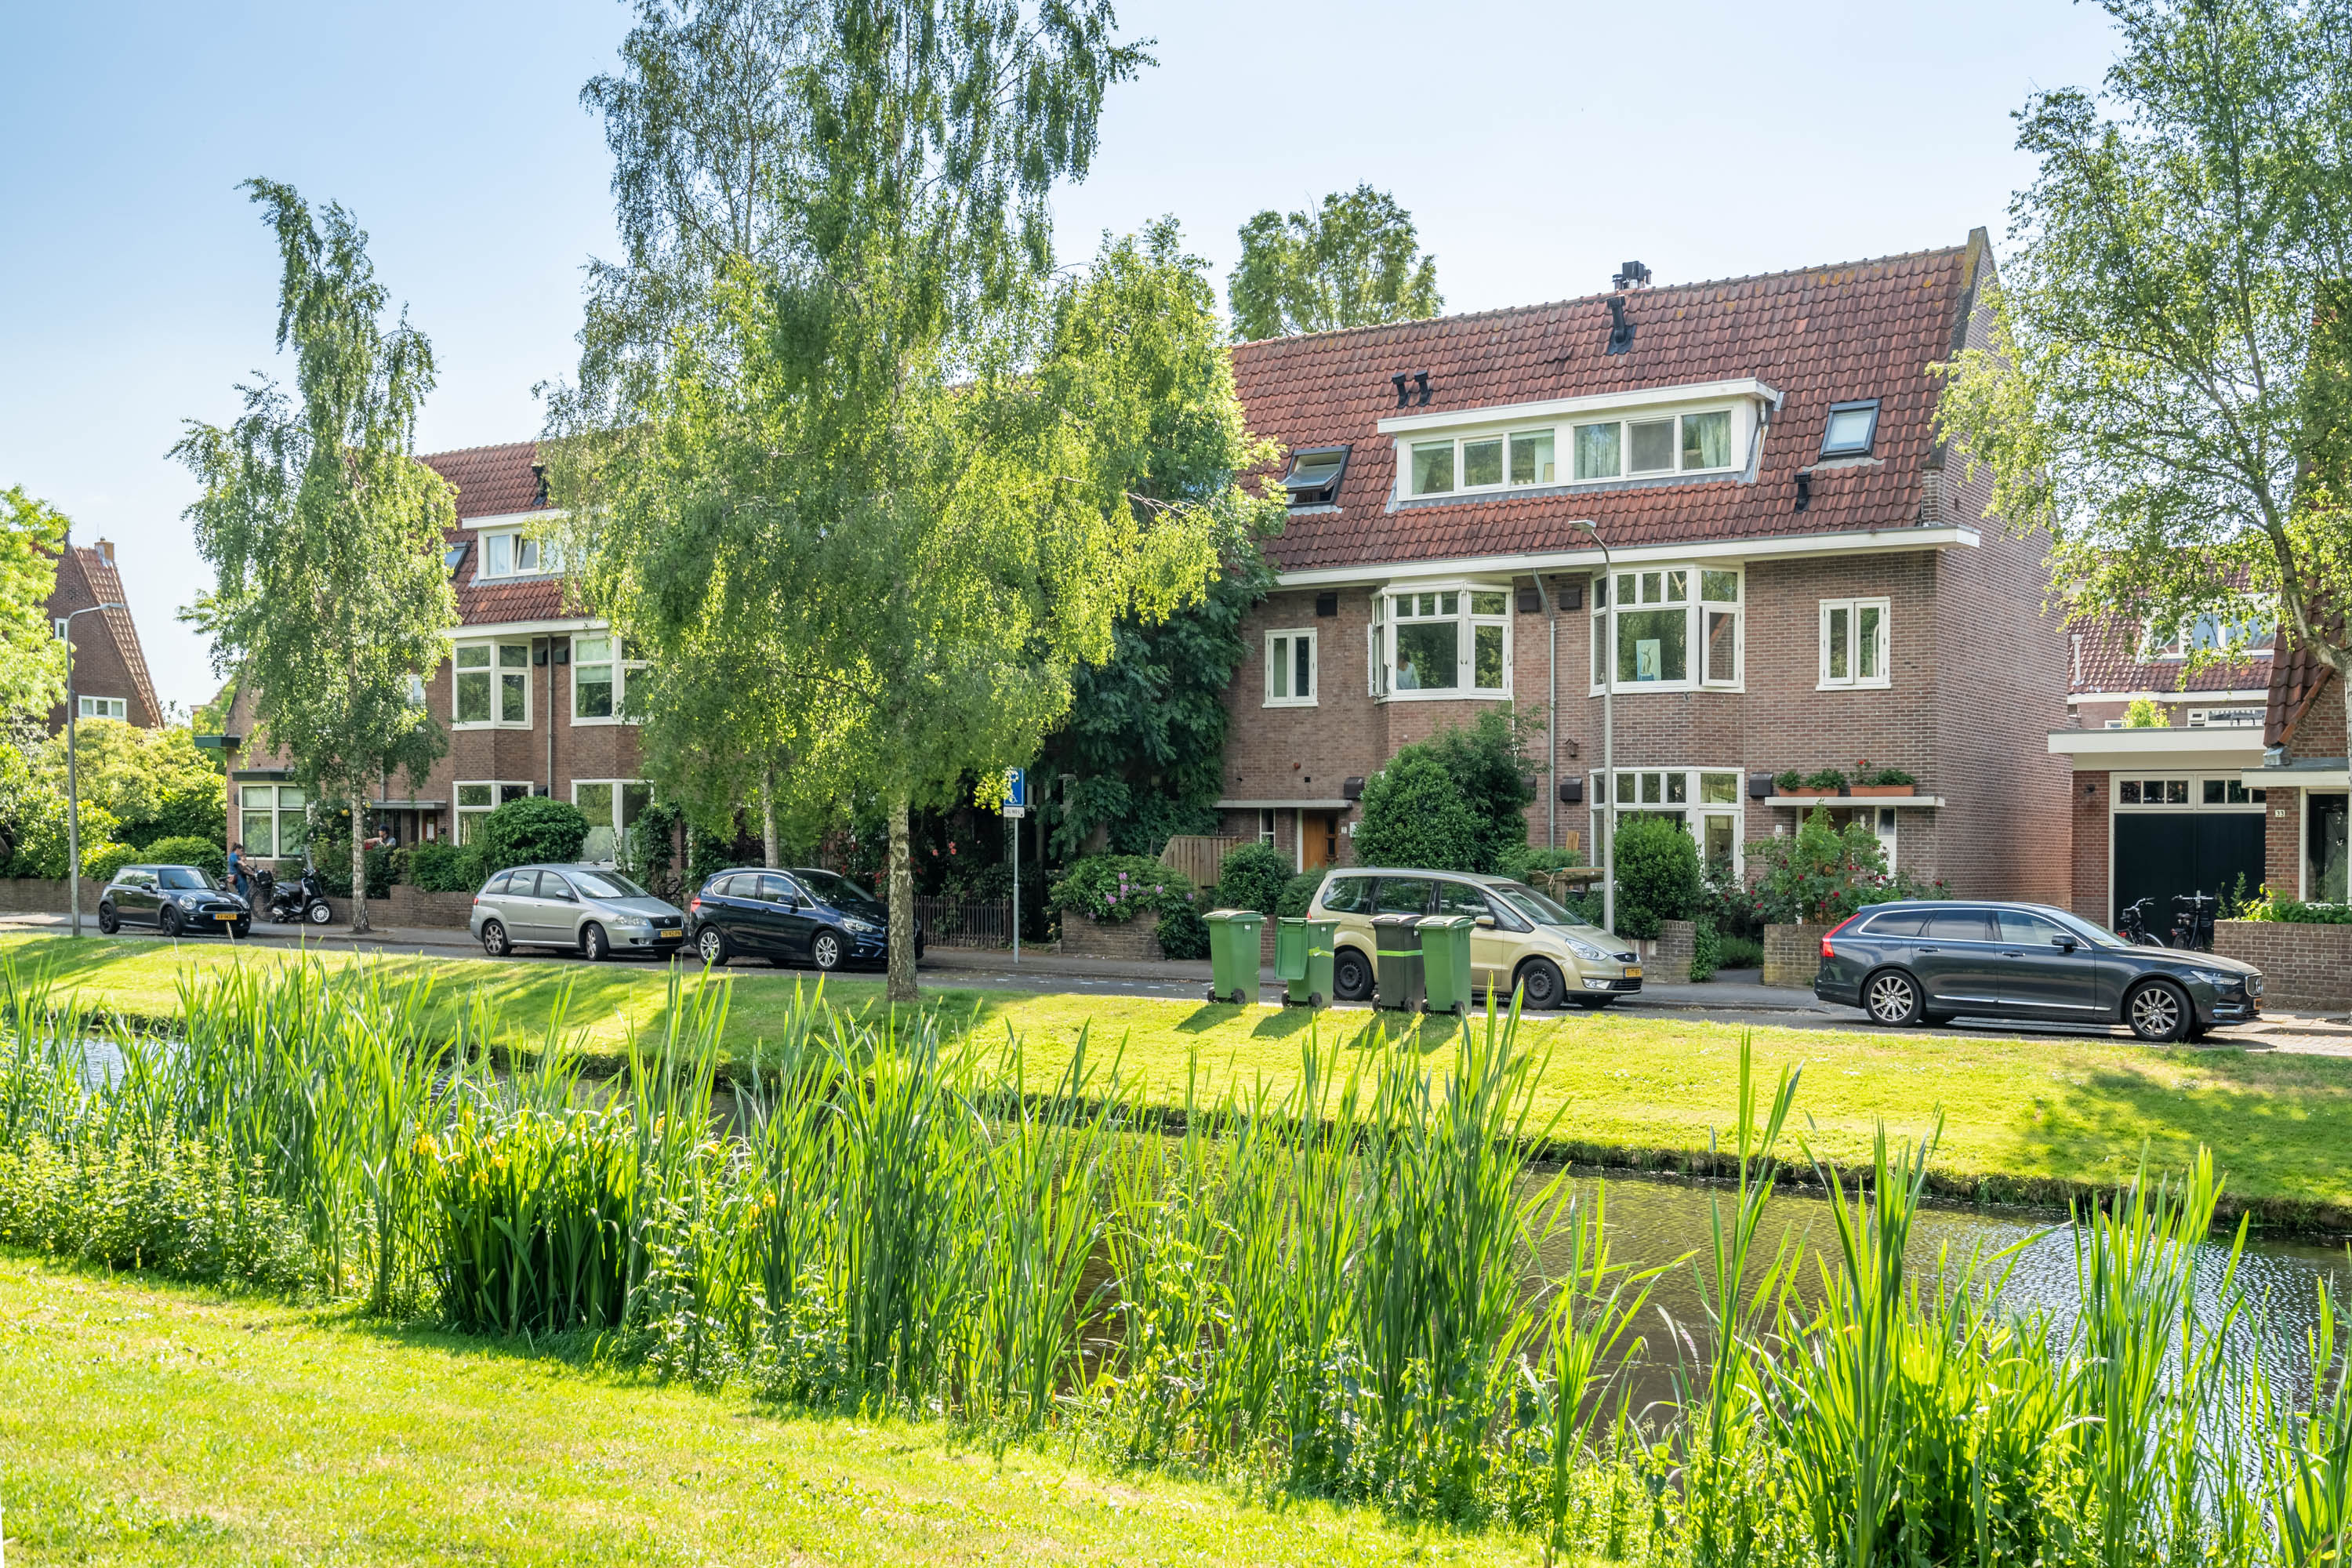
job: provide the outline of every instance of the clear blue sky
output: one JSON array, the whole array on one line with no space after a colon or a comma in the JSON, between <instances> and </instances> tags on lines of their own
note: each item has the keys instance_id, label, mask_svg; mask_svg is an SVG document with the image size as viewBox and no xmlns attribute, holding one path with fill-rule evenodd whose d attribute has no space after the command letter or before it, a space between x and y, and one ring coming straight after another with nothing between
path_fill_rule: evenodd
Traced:
<instances>
[{"instance_id":1,"label":"clear blue sky","mask_svg":"<svg viewBox=\"0 0 2352 1568\"><path fill-rule=\"evenodd\" d=\"M8 90L0 94L0 486L19 482L74 517L79 539L113 538L163 698L193 705L215 687L207 647L174 616L207 579L180 516L193 485L165 457L184 419L232 417L236 381L273 363L275 261L269 237L235 185L260 174L352 207L371 234L379 273L435 343L442 378L420 432L425 450L530 437L541 419L530 388L571 364L583 259L612 247L605 149L576 93L611 58L629 15L615 0L43 6L13 0L0 9ZM2035 88L2096 84L2113 48L2104 13L2063 0L1990 0L1972 7L1917 4L1456 0L1446 5L1270 0L1130 0L1121 16L1130 33L1157 38L1158 66L1112 97L1094 175L1055 205L1064 255L1081 258L1099 235L1171 212L1222 278L1247 215L1371 181L1414 213L1450 310L1484 309L1593 292L1624 258L1647 261L1661 284L1864 258L1958 242L1976 224L2003 234L2007 199L2032 172L2013 150L2011 114Z\"/></svg>"}]
</instances>

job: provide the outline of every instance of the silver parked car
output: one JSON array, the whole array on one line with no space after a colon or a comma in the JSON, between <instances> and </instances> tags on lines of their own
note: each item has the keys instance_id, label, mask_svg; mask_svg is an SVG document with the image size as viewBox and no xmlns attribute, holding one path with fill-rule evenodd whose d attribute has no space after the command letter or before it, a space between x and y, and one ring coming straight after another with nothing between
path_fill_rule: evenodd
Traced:
<instances>
[{"instance_id":1,"label":"silver parked car","mask_svg":"<svg viewBox=\"0 0 2352 1568\"><path fill-rule=\"evenodd\" d=\"M490 877L475 897L469 925L489 956L501 957L521 944L571 948L591 961L600 961L617 952L641 952L667 955L683 944L686 926L684 912L614 870L581 865L533 865L501 871Z\"/></svg>"}]
</instances>

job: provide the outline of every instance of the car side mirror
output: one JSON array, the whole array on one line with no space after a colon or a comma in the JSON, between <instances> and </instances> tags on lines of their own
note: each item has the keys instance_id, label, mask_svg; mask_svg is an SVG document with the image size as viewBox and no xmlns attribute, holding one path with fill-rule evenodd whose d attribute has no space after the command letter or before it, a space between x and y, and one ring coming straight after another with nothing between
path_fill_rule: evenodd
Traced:
<instances>
[{"instance_id":1,"label":"car side mirror","mask_svg":"<svg viewBox=\"0 0 2352 1568\"><path fill-rule=\"evenodd\" d=\"M2070 953L2077 949L2079 944L2074 938L2062 935L2052 939L2052 944L2062 952Z\"/></svg>"},{"instance_id":2,"label":"car side mirror","mask_svg":"<svg viewBox=\"0 0 2352 1568\"><path fill-rule=\"evenodd\" d=\"M1474 925L1480 929L1494 929L1496 924L1496 917L1490 914L1484 914L1474 917Z\"/></svg>"}]
</instances>

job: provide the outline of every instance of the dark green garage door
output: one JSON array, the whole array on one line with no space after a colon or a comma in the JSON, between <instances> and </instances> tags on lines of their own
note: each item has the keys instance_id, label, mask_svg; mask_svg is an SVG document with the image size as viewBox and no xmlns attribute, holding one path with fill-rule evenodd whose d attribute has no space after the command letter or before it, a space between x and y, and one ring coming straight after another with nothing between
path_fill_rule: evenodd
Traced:
<instances>
[{"instance_id":1,"label":"dark green garage door","mask_svg":"<svg viewBox=\"0 0 2352 1568\"><path fill-rule=\"evenodd\" d=\"M2182 813L2117 814L2114 819L2114 914L2145 896L2155 899L2149 927L2160 936L2169 931L2174 919L2173 897L2198 891L2222 897L2235 893L2241 876L2250 895L2264 879L2264 817L2258 812Z\"/></svg>"}]
</instances>

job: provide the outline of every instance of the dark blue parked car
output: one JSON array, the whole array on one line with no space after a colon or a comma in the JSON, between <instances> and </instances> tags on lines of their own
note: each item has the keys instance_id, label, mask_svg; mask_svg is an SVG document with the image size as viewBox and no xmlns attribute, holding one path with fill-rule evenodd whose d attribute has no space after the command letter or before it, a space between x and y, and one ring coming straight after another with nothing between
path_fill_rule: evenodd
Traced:
<instances>
[{"instance_id":1,"label":"dark blue parked car","mask_svg":"<svg viewBox=\"0 0 2352 1568\"><path fill-rule=\"evenodd\" d=\"M772 869L751 868L717 872L688 900L688 941L707 963L720 964L736 956L761 957L780 967L805 963L828 972L852 965L880 965L887 955L887 915L884 906L864 889L836 873L812 868ZM915 935L916 956L920 958L924 943L919 922Z\"/></svg>"},{"instance_id":2,"label":"dark blue parked car","mask_svg":"<svg viewBox=\"0 0 2352 1568\"><path fill-rule=\"evenodd\" d=\"M2259 1016L2263 976L2251 965L2212 953L2137 945L2063 910L2041 905L1952 901L1903 901L1869 907L1824 934L1815 991L1821 1000L1864 1008L1877 1023L1890 1026L1940 1023L1960 1015L2105 1026L2121 1021L2140 1039L2158 1043L2201 1037L2210 1027L2254 1021Z\"/></svg>"}]
</instances>

